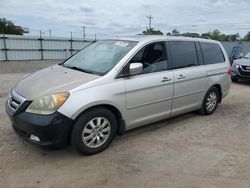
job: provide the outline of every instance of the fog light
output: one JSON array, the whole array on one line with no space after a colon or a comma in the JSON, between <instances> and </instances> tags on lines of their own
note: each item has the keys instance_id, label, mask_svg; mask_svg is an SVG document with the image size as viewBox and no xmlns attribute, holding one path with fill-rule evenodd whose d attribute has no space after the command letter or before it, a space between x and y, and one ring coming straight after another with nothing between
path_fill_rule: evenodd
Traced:
<instances>
[{"instance_id":1,"label":"fog light","mask_svg":"<svg viewBox=\"0 0 250 188\"><path fill-rule=\"evenodd\" d=\"M30 136L30 140L34 140L35 141L40 142L40 141L39 137L36 136L31 134Z\"/></svg>"}]
</instances>

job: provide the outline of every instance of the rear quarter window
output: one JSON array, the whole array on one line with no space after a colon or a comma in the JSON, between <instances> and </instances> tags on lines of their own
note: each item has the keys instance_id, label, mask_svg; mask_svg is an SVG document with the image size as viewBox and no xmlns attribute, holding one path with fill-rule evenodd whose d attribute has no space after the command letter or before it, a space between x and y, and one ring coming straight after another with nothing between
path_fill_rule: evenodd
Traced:
<instances>
[{"instance_id":1,"label":"rear quarter window","mask_svg":"<svg viewBox=\"0 0 250 188\"><path fill-rule=\"evenodd\" d=\"M218 44L208 43L201 42L200 44L202 51L204 62L205 66L207 64L214 64L221 63L225 62L225 58L221 49L219 45Z\"/></svg>"}]
</instances>

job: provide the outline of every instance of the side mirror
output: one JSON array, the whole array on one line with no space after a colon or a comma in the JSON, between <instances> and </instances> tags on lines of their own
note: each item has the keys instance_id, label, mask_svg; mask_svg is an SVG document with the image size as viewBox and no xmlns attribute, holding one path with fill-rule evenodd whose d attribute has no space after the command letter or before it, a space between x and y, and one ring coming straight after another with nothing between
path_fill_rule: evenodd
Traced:
<instances>
[{"instance_id":1,"label":"side mirror","mask_svg":"<svg viewBox=\"0 0 250 188\"><path fill-rule=\"evenodd\" d=\"M140 74L142 72L143 68L143 64L141 63L131 63L129 69L129 73L131 76Z\"/></svg>"}]
</instances>

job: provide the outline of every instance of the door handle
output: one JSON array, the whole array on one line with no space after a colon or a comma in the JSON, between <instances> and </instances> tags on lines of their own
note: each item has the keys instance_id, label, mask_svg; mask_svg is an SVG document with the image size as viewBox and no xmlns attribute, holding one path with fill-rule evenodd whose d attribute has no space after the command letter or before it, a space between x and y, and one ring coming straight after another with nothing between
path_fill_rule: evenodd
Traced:
<instances>
[{"instance_id":1,"label":"door handle","mask_svg":"<svg viewBox=\"0 0 250 188\"><path fill-rule=\"evenodd\" d=\"M163 77L162 80L162 82L167 82L173 80L167 77Z\"/></svg>"},{"instance_id":2,"label":"door handle","mask_svg":"<svg viewBox=\"0 0 250 188\"><path fill-rule=\"evenodd\" d=\"M178 79L185 79L187 77L181 74L178 76Z\"/></svg>"}]
</instances>

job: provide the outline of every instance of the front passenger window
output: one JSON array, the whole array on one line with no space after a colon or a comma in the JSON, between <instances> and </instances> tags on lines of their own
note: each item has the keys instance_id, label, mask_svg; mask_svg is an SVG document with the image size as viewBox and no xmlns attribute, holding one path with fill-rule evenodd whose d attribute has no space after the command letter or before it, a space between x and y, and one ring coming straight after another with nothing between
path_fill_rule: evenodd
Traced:
<instances>
[{"instance_id":1,"label":"front passenger window","mask_svg":"<svg viewBox=\"0 0 250 188\"><path fill-rule=\"evenodd\" d=\"M165 48L164 43L160 42L156 42L148 45L142 48L130 61L130 63L139 62L143 64L143 70L141 74L146 74L150 73L163 71L167 70L168 66L167 65L168 63L165 52Z\"/></svg>"}]
</instances>

